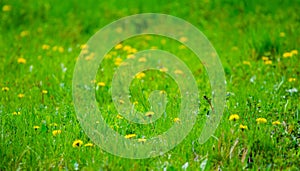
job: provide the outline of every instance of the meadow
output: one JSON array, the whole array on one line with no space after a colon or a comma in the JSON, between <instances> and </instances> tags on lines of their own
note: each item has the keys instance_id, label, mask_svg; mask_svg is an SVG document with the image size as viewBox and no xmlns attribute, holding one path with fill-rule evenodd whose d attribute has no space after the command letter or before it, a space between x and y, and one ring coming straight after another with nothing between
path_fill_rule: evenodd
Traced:
<instances>
[{"instance_id":1,"label":"meadow","mask_svg":"<svg viewBox=\"0 0 300 171\"><path fill-rule=\"evenodd\" d=\"M158 0L146 1L69 1L0 0L0 7L0 133L0 170L300 170L300 121L299 117L300 103L300 53L300 14L300 1L248 1L244 0L162 1ZM165 114L154 122L146 125L133 123L122 116L115 107L111 97L111 87L113 74L125 59L134 57L135 52L150 49L160 49L165 50L179 57L189 68L196 80L199 91L199 110L197 121L192 130L182 142L171 150L157 157L145 159L128 159L113 155L100 148L87 136L79 122L74 108L72 80L74 68L80 53L85 50L86 43L92 35L108 24L120 18L139 13L164 13L183 19L192 24L205 34L218 53L223 66L226 78L226 103L221 122L213 135L206 143L200 144L197 140L202 130L203 125L211 111L210 100L212 96L209 80L204 66L197 58L193 52L179 42L163 36L149 35L134 37L119 43L106 54L98 70L96 78L90 81L94 86L99 109L108 126L127 139L135 140L142 143L168 130L174 125L182 123L178 117L181 99L179 88L175 81L163 70L150 70L137 74L130 84L131 101L135 109L146 113L151 107L147 101L153 90L163 90L167 95L168 101ZM144 58L139 62L147 62Z\"/></svg>"}]
</instances>

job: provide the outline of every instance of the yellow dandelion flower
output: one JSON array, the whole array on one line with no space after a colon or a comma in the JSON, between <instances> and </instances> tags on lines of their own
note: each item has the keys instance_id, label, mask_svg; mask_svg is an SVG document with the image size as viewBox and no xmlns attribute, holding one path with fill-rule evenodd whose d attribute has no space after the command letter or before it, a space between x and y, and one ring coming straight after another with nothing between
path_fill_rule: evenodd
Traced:
<instances>
[{"instance_id":1,"label":"yellow dandelion flower","mask_svg":"<svg viewBox=\"0 0 300 171\"><path fill-rule=\"evenodd\" d=\"M125 136L126 139L130 139L137 136L135 135L137 134L129 134Z\"/></svg>"},{"instance_id":2,"label":"yellow dandelion flower","mask_svg":"<svg viewBox=\"0 0 300 171\"><path fill-rule=\"evenodd\" d=\"M235 114L231 114L233 115L230 115L229 120L231 121L235 121L240 119L239 115Z\"/></svg>"},{"instance_id":3,"label":"yellow dandelion flower","mask_svg":"<svg viewBox=\"0 0 300 171\"><path fill-rule=\"evenodd\" d=\"M184 42L182 43L187 42L188 38L187 40L187 37L180 37L179 41L180 39L180 42Z\"/></svg>"},{"instance_id":4,"label":"yellow dandelion flower","mask_svg":"<svg viewBox=\"0 0 300 171\"><path fill-rule=\"evenodd\" d=\"M124 46L121 44L117 44L115 47L116 50L120 49Z\"/></svg>"},{"instance_id":5,"label":"yellow dandelion flower","mask_svg":"<svg viewBox=\"0 0 300 171\"><path fill-rule=\"evenodd\" d=\"M93 147L95 145L91 143L87 143L83 146L88 147Z\"/></svg>"},{"instance_id":6,"label":"yellow dandelion flower","mask_svg":"<svg viewBox=\"0 0 300 171\"><path fill-rule=\"evenodd\" d=\"M144 57L142 57L137 60L140 62L146 62L148 60Z\"/></svg>"},{"instance_id":7,"label":"yellow dandelion flower","mask_svg":"<svg viewBox=\"0 0 300 171\"><path fill-rule=\"evenodd\" d=\"M145 77L146 76L145 73L141 72L135 75L137 76L134 76L138 79L141 79Z\"/></svg>"},{"instance_id":8,"label":"yellow dandelion flower","mask_svg":"<svg viewBox=\"0 0 300 171\"><path fill-rule=\"evenodd\" d=\"M49 92L46 90L42 90L42 94L47 94Z\"/></svg>"},{"instance_id":9,"label":"yellow dandelion flower","mask_svg":"<svg viewBox=\"0 0 300 171\"><path fill-rule=\"evenodd\" d=\"M101 87L104 87L105 85L105 83L103 82L98 82L97 85Z\"/></svg>"},{"instance_id":10,"label":"yellow dandelion flower","mask_svg":"<svg viewBox=\"0 0 300 171\"><path fill-rule=\"evenodd\" d=\"M11 11L11 6L9 5L4 5L2 8L3 13L4 12L7 12Z\"/></svg>"},{"instance_id":11,"label":"yellow dandelion flower","mask_svg":"<svg viewBox=\"0 0 300 171\"><path fill-rule=\"evenodd\" d=\"M132 54L128 54L130 55L127 55L127 59L134 59L135 57L136 56Z\"/></svg>"},{"instance_id":12,"label":"yellow dandelion flower","mask_svg":"<svg viewBox=\"0 0 300 171\"><path fill-rule=\"evenodd\" d=\"M61 134L62 131L60 130L53 130L52 133L53 136L57 136L57 135Z\"/></svg>"},{"instance_id":13,"label":"yellow dandelion flower","mask_svg":"<svg viewBox=\"0 0 300 171\"><path fill-rule=\"evenodd\" d=\"M124 51L130 51L131 50L131 46L127 45L126 44L123 48Z\"/></svg>"},{"instance_id":14,"label":"yellow dandelion flower","mask_svg":"<svg viewBox=\"0 0 300 171\"><path fill-rule=\"evenodd\" d=\"M62 53L64 52L64 48L61 46L59 46L58 49L59 52Z\"/></svg>"},{"instance_id":15,"label":"yellow dandelion flower","mask_svg":"<svg viewBox=\"0 0 300 171\"><path fill-rule=\"evenodd\" d=\"M7 87L2 87L2 91L9 91L9 88Z\"/></svg>"},{"instance_id":16,"label":"yellow dandelion flower","mask_svg":"<svg viewBox=\"0 0 300 171\"><path fill-rule=\"evenodd\" d=\"M123 118L119 113L116 117L119 119L123 119Z\"/></svg>"},{"instance_id":17,"label":"yellow dandelion flower","mask_svg":"<svg viewBox=\"0 0 300 171\"><path fill-rule=\"evenodd\" d=\"M87 49L88 47L88 45L87 44L83 44L80 46L80 49L84 50L82 49Z\"/></svg>"},{"instance_id":18,"label":"yellow dandelion flower","mask_svg":"<svg viewBox=\"0 0 300 171\"><path fill-rule=\"evenodd\" d=\"M285 33L284 32L280 32L279 35L281 37L285 37Z\"/></svg>"},{"instance_id":19,"label":"yellow dandelion flower","mask_svg":"<svg viewBox=\"0 0 300 171\"><path fill-rule=\"evenodd\" d=\"M173 72L176 74L183 74L183 71L182 71L178 69L177 69Z\"/></svg>"},{"instance_id":20,"label":"yellow dandelion flower","mask_svg":"<svg viewBox=\"0 0 300 171\"><path fill-rule=\"evenodd\" d=\"M145 116L150 117L151 117L155 114L153 113L155 112L150 111L146 112Z\"/></svg>"},{"instance_id":21,"label":"yellow dandelion flower","mask_svg":"<svg viewBox=\"0 0 300 171\"><path fill-rule=\"evenodd\" d=\"M174 122L179 123L181 120L178 118L174 118Z\"/></svg>"},{"instance_id":22,"label":"yellow dandelion flower","mask_svg":"<svg viewBox=\"0 0 300 171\"><path fill-rule=\"evenodd\" d=\"M122 62L123 61L122 58L116 58L115 61L115 65L119 66Z\"/></svg>"},{"instance_id":23,"label":"yellow dandelion flower","mask_svg":"<svg viewBox=\"0 0 300 171\"><path fill-rule=\"evenodd\" d=\"M272 125L281 125L281 122L279 121L274 121L273 120Z\"/></svg>"},{"instance_id":24,"label":"yellow dandelion flower","mask_svg":"<svg viewBox=\"0 0 300 171\"><path fill-rule=\"evenodd\" d=\"M295 82L296 80L296 78L289 78L288 81L291 82Z\"/></svg>"},{"instance_id":25,"label":"yellow dandelion flower","mask_svg":"<svg viewBox=\"0 0 300 171\"><path fill-rule=\"evenodd\" d=\"M17 62L20 64L25 64L26 63L26 59L25 59L22 57L21 57L17 59Z\"/></svg>"},{"instance_id":26,"label":"yellow dandelion flower","mask_svg":"<svg viewBox=\"0 0 300 171\"><path fill-rule=\"evenodd\" d=\"M138 142L146 142L146 139L144 138L140 138L139 137Z\"/></svg>"},{"instance_id":27,"label":"yellow dandelion flower","mask_svg":"<svg viewBox=\"0 0 300 171\"><path fill-rule=\"evenodd\" d=\"M29 31L27 30L25 30L21 32L20 35L21 37L25 37L29 35Z\"/></svg>"},{"instance_id":28,"label":"yellow dandelion flower","mask_svg":"<svg viewBox=\"0 0 300 171\"><path fill-rule=\"evenodd\" d=\"M103 57L106 59L111 59L112 57L112 55L111 54L107 54Z\"/></svg>"},{"instance_id":29,"label":"yellow dandelion flower","mask_svg":"<svg viewBox=\"0 0 300 171\"><path fill-rule=\"evenodd\" d=\"M268 57L264 56L262 56L262 60L264 61L268 61L270 59Z\"/></svg>"},{"instance_id":30,"label":"yellow dandelion flower","mask_svg":"<svg viewBox=\"0 0 300 171\"><path fill-rule=\"evenodd\" d=\"M13 112L13 115L21 115L21 112L17 111L19 112Z\"/></svg>"},{"instance_id":31,"label":"yellow dandelion flower","mask_svg":"<svg viewBox=\"0 0 300 171\"><path fill-rule=\"evenodd\" d=\"M288 58L293 56L293 54L289 52L285 52L284 54L283 52L283 58Z\"/></svg>"},{"instance_id":32,"label":"yellow dandelion flower","mask_svg":"<svg viewBox=\"0 0 300 171\"><path fill-rule=\"evenodd\" d=\"M83 141L79 140L75 140L72 145L72 147L77 148L75 147L80 147L83 143Z\"/></svg>"},{"instance_id":33,"label":"yellow dandelion flower","mask_svg":"<svg viewBox=\"0 0 300 171\"><path fill-rule=\"evenodd\" d=\"M40 128L40 126L34 126L32 127L36 130Z\"/></svg>"},{"instance_id":34,"label":"yellow dandelion flower","mask_svg":"<svg viewBox=\"0 0 300 171\"><path fill-rule=\"evenodd\" d=\"M268 61L264 61L264 64L268 65L272 64L272 61L270 60L266 60Z\"/></svg>"},{"instance_id":35,"label":"yellow dandelion flower","mask_svg":"<svg viewBox=\"0 0 300 171\"><path fill-rule=\"evenodd\" d=\"M138 101L134 101L133 104L133 105L137 105L138 103Z\"/></svg>"},{"instance_id":36,"label":"yellow dandelion flower","mask_svg":"<svg viewBox=\"0 0 300 171\"><path fill-rule=\"evenodd\" d=\"M43 50L49 50L50 48L50 46L46 44L43 44L42 47Z\"/></svg>"},{"instance_id":37,"label":"yellow dandelion flower","mask_svg":"<svg viewBox=\"0 0 300 171\"><path fill-rule=\"evenodd\" d=\"M159 69L161 70L159 71L163 72L167 72L168 70L169 69L164 67Z\"/></svg>"},{"instance_id":38,"label":"yellow dandelion flower","mask_svg":"<svg viewBox=\"0 0 300 171\"><path fill-rule=\"evenodd\" d=\"M250 67L251 63L248 61L243 61L244 66L245 65L249 65Z\"/></svg>"},{"instance_id":39,"label":"yellow dandelion flower","mask_svg":"<svg viewBox=\"0 0 300 171\"><path fill-rule=\"evenodd\" d=\"M243 131L248 129L249 128L245 125L240 124L239 128Z\"/></svg>"},{"instance_id":40,"label":"yellow dandelion flower","mask_svg":"<svg viewBox=\"0 0 300 171\"><path fill-rule=\"evenodd\" d=\"M256 121L258 124L265 123L267 123L267 119L263 118L257 118Z\"/></svg>"},{"instance_id":41,"label":"yellow dandelion flower","mask_svg":"<svg viewBox=\"0 0 300 171\"><path fill-rule=\"evenodd\" d=\"M59 46L53 46L52 49L52 51L57 51L58 47Z\"/></svg>"},{"instance_id":42,"label":"yellow dandelion flower","mask_svg":"<svg viewBox=\"0 0 300 171\"><path fill-rule=\"evenodd\" d=\"M19 95L18 93L18 98L22 98L26 95L20 93Z\"/></svg>"},{"instance_id":43,"label":"yellow dandelion flower","mask_svg":"<svg viewBox=\"0 0 300 171\"><path fill-rule=\"evenodd\" d=\"M292 50L290 53L293 55L298 55L298 50Z\"/></svg>"}]
</instances>

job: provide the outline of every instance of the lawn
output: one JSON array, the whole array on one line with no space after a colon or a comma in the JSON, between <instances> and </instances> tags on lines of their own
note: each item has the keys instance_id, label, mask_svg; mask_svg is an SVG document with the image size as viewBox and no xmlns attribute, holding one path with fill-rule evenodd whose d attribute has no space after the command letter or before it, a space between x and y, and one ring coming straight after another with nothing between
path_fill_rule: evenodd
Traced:
<instances>
[{"instance_id":1,"label":"lawn","mask_svg":"<svg viewBox=\"0 0 300 171\"><path fill-rule=\"evenodd\" d=\"M0 170L187 170L300 170L300 121L299 117L300 103L300 45L300 0L286 1L275 0L271 2L238 0L170 1L102 1L70 1L0 0L0 7L0 135ZM181 85L172 75L168 74L168 68L162 67L137 73L128 86L123 85L130 93L129 101L134 109L144 115L151 123L141 124L131 121L119 111L116 103L127 103L119 99L112 98L114 74L131 60L138 59L138 63L147 63L150 59L145 57L135 58L140 50L157 49L167 51L176 56L184 63L194 77L197 84L197 113L194 125L190 125L192 129L182 141L167 151L161 152L158 156L141 159L124 158L113 154L97 145L93 138L87 135L76 110L73 81L76 65L80 60L87 61L93 60L94 56L85 56L88 41L97 31L120 18L140 13L162 13L180 18L192 24L204 34L218 53L226 79L226 101L221 120L212 136L203 144L198 141L206 121L211 116L215 106L211 103L214 98L206 64L199 60L196 54L181 42L190 41L182 37L180 42L165 36L153 35L141 35L116 43L103 58L94 79L90 79L89 83L97 101L97 107L109 129L113 130L126 140L134 142L142 146L174 127L179 127L186 122L180 115L183 99ZM165 110L157 119L150 101L154 91L159 89L159 95L167 99ZM185 69L175 69L175 75L186 74ZM94 126L101 123L97 118L93 118ZM123 29L115 28L118 33ZM119 142L108 142L113 145Z\"/></svg>"}]
</instances>

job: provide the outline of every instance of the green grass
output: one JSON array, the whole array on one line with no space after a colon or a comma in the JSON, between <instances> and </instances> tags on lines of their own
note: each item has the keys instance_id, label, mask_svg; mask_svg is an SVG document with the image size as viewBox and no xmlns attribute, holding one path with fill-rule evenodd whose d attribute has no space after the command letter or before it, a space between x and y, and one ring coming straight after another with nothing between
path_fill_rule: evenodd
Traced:
<instances>
[{"instance_id":1,"label":"green grass","mask_svg":"<svg viewBox=\"0 0 300 171\"><path fill-rule=\"evenodd\" d=\"M28 0L16 1L1 0L0 5L0 77L0 140L0 170L29 170L38 169L43 170L76 169L76 164L80 170L161 170L180 170L185 163L189 163L188 170L199 170L203 164L206 170L215 170L219 168L223 170L300 170L300 121L299 117L300 99L300 72L299 65L300 53L284 59L283 54L295 50L300 51L300 14L300 1L281 1L277 0L273 2L247 1L179 1L164 2L156 0L147 2L123 1L109 1L94 2L90 0L71 2L54 0L50 1L38 1ZM196 124L188 136L175 148L159 157L137 160L121 158L110 154L98 147L84 147L85 143L92 142L84 132L76 117L72 95L72 83L73 71L82 46L97 31L106 25L122 17L145 12L165 13L181 18L191 23L201 30L211 42L220 56L226 75L228 93L225 110L221 122L213 136L204 144L199 144L196 140L199 136L210 107L204 96L212 97L208 77L202 64L190 50L179 48L181 44L167 38L156 36L138 36L122 42L123 46L128 45L140 51L155 47L169 51L184 61L195 77L198 84L200 101L199 113ZM111 49L110 58L105 58L98 71L96 82L104 82L105 86L95 91L100 110L108 125L122 135L136 134L136 139L144 137L148 139L156 136L172 127L179 112L180 97L176 83L170 76L158 71L146 71L143 79L134 79L130 87L133 102L138 101L136 109L140 111L148 111L150 107L147 100L152 90L159 89L166 90L168 99L167 115L148 125L139 125L118 117L118 113L111 100L111 79L117 67L115 63L116 58L126 59L127 53L122 50ZM72 143L77 139L82 140L84 144L78 148L73 148ZM229 121L230 114L238 114L241 118L236 121ZM267 119L267 123L257 124L256 119L261 117ZM295 87L299 92L291 93L286 91ZM249 128L243 131L239 128L241 123ZM9 11L3 11L5 5L12 6ZM26 63L17 63L20 57L25 59ZM53 135L53 130L61 130L61 134ZM267 64L261 59L265 56L271 64ZM272 125L272 121L279 121L281 125ZM49 45L49 49L43 49L42 45ZM24 94L24 98L19 98L18 94ZM36 130L33 126L40 126ZM8 92L3 88L8 87ZM47 89L47 93L41 92Z\"/></svg>"}]
</instances>

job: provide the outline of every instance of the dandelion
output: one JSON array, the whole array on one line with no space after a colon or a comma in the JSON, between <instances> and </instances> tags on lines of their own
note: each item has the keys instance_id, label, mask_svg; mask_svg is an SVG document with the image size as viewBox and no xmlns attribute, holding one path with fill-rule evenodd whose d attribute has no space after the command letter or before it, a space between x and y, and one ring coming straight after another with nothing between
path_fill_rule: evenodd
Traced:
<instances>
[{"instance_id":1,"label":"dandelion","mask_svg":"<svg viewBox=\"0 0 300 171\"><path fill-rule=\"evenodd\" d=\"M33 126L34 130L38 130L40 127L41 126Z\"/></svg>"},{"instance_id":2,"label":"dandelion","mask_svg":"<svg viewBox=\"0 0 300 171\"><path fill-rule=\"evenodd\" d=\"M61 134L62 131L60 130L53 130L52 133L53 136L57 136L57 135Z\"/></svg>"},{"instance_id":3,"label":"dandelion","mask_svg":"<svg viewBox=\"0 0 300 171\"><path fill-rule=\"evenodd\" d=\"M124 46L121 44L117 44L115 47L116 50L118 50L122 48Z\"/></svg>"},{"instance_id":4,"label":"dandelion","mask_svg":"<svg viewBox=\"0 0 300 171\"><path fill-rule=\"evenodd\" d=\"M25 64L26 63L26 59L25 59L22 57L21 57L17 59L17 62L20 64Z\"/></svg>"},{"instance_id":5,"label":"dandelion","mask_svg":"<svg viewBox=\"0 0 300 171\"><path fill-rule=\"evenodd\" d=\"M116 58L115 61L115 65L118 66L122 63L122 59L120 58Z\"/></svg>"},{"instance_id":6,"label":"dandelion","mask_svg":"<svg viewBox=\"0 0 300 171\"><path fill-rule=\"evenodd\" d=\"M283 55L283 59L284 58L292 57L293 55L293 54L289 52L285 52Z\"/></svg>"},{"instance_id":7,"label":"dandelion","mask_svg":"<svg viewBox=\"0 0 300 171\"><path fill-rule=\"evenodd\" d=\"M184 42L183 43L187 41L188 40L187 37L180 37L179 41L180 39L180 42Z\"/></svg>"},{"instance_id":8,"label":"dandelion","mask_svg":"<svg viewBox=\"0 0 300 171\"><path fill-rule=\"evenodd\" d=\"M233 115L230 115L229 120L232 121L236 121L240 119L239 115L235 114L231 114Z\"/></svg>"},{"instance_id":9,"label":"dandelion","mask_svg":"<svg viewBox=\"0 0 300 171\"><path fill-rule=\"evenodd\" d=\"M161 70L159 71L163 72L167 72L168 70L169 69L164 67L159 69Z\"/></svg>"},{"instance_id":10,"label":"dandelion","mask_svg":"<svg viewBox=\"0 0 300 171\"><path fill-rule=\"evenodd\" d=\"M128 54L130 55L127 55L127 59L134 59L135 57L136 56L132 54Z\"/></svg>"},{"instance_id":11,"label":"dandelion","mask_svg":"<svg viewBox=\"0 0 300 171\"><path fill-rule=\"evenodd\" d=\"M124 51L130 51L131 49L131 47L129 45L125 45L123 48Z\"/></svg>"},{"instance_id":12,"label":"dandelion","mask_svg":"<svg viewBox=\"0 0 300 171\"><path fill-rule=\"evenodd\" d=\"M146 139L144 138L140 138L139 137L138 142L146 142Z\"/></svg>"},{"instance_id":13,"label":"dandelion","mask_svg":"<svg viewBox=\"0 0 300 171\"><path fill-rule=\"evenodd\" d=\"M146 76L145 73L141 72L135 75L137 76L135 76L137 79L141 79Z\"/></svg>"},{"instance_id":14,"label":"dandelion","mask_svg":"<svg viewBox=\"0 0 300 171\"><path fill-rule=\"evenodd\" d=\"M257 118L256 120L257 124L266 123L267 123L267 119L263 118Z\"/></svg>"},{"instance_id":15,"label":"dandelion","mask_svg":"<svg viewBox=\"0 0 300 171\"><path fill-rule=\"evenodd\" d=\"M21 37L25 37L29 35L29 31L27 30L25 30L21 32L20 35Z\"/></svg>"},{"instance_id":16,"label":"dandelion","mask_svg":"<svg viewBox=\"0 0 300 171\"><path fill-rule=\"evenodd\" d=\"M296 78L289 78L288 81L291 82L295 82L296 80Z\"/></svg>"},{"instance_id":17,"label":"dandelion","mask_svg":"<svg viewBox=\"0 0 300 171\"><path fill-rule=\"evenodd\" d=\"M270 59L268 57L264 56L262 56L262 60L264 61L268 61Z\"/></svg>"},{"instance_id":18,"label":"dandelion","mask_svg":"<svg viewBox=\"0 0 300 171\"><path fill-rule=\"evenodd\" d=\"M134 101L133 104L133 105L137 106L135 105L138 105L138 101Z\"/></svg>"},{"instance_id":19,"label":"dandelion","mask_svg":"<svg viewBox=\"0 0 300 171\"><path fill-rule=\"evenodd\" d=\"M75 147L80 147L83 143L83 141L79 140L75 140L72 145L72 147L77 148Z\"/></svg>"},{"instance_id":20,"label":"dandelion","mask_svg":"<svg viewBox=\"0 0 300 171\"><path fill-rule=\"evenodd\" d=\"M83 146L88 147L93 147L95 145L91 143L87 143Z\"/></svg>"},{"instance_id":21,"label":"dandelion","mask_svg":"<svg viewBox=\"0 0 300 171\"><path fill-rule=\"evenodd\" d=\"M97 85L101 87L104 87L105 85L105 83L103 82L98 82Z\"/></svg>"},{"instance_id":22,"label":"dandelion","mask_svg":"<svg viewBox=\"0 0 300 171\"><path fill-rule=\"evenodd\" d=\"M8 87L2 87L2 91L7 91L5 92L9 91L9 88Z\"/></svg>"},{"instance_id":23,"label":"dandelion","mask_svg":"<svg viewBox=\"0 0 300 171\"><path fill-rule=\"evenodd\" d=\"M298 55L298 50L292 50L290 53L293 55Z\"/></svg>"},{"instance_id":24,"label":"dandelion","mask_svg":"<svg viewBox=\"0 0 300 171\"><path fill-rule=\"evenodd\" d=\"M279 35L281 37L285 37L285 33L284 32L280 32Z\"/></svg>"},{"instance_id":25,"label":"dandelion","mask_svg":"<svg viewBox=\"0 0 300 171\"><path fill-rule=\"evenodd\" d=\"M281 125L281 122L279 121L274 121L273 120L272 125Z\"/></svg>"},{"instance_id":26,"label":"dandelion","mask_svg":"<svg viewBox=\"0 0 300 171\"><path fill-rule=\"evenodd\" d=\"M11 11L11 6L9 5L4 5L2 8L3 13L4 12L7 12Z\"/></svg>"},{"instance_id":27,"label":"dandelion","mask_svg":"<svg viewBox=\"0 0 300 171\"><path fill-rule=\"evenodd\" d=\"M46 90L42 90L42 94L47 94L49 92Z\"/></svg>"},{"instance_id":28,"label":"dandelion","mask_svg":"<svg viewBox=\"0 0 300 171\"><path fill-rule=\"evenodd\" d=\"M88 45L87 44L83 44L80 46L80 49L84 50L82 49L88 49Z\"/></svg>"},{"instance_id":29,"label":"dandelion","mask_svg":"<svg viewBox=\"0 0 300 171\"><path fill-rule=\"evenodd\" d=\"M174 122L179 123L181 120L178 118L174 118Z\"/></svg>"},{"instance_id":30,"label":"dandelion","mask_svg":"<svg viewBox=\"0 0 300 171\"><path fill-rule=\"evenodd\" d=\"M24 97L25 95L20 93L19 95L18 93L18 98L20 98L20 99Z\"/></svg>"},{"instance_id":31,"label":"dandelion","mask_svg":"<svg viewBox=\"0 0 300 171\"><path fill-rule=\"evenodd\" d=\"M146 62L148 60L144 57L141 57L141 59L140 57L138 61L141 62Z\"/></svg>"},{"instance_id":32,"label":"dandelion","mask_svg":"<svg viewBox=\"0 0 300 171\"><path fill-rule=\"evenodd\" d=\"M136 53L137 51L137 49L133 48L130 49L126 52L131 53Z\"/></svg>"},{"instance_id":33,"label":"dandelion","mask_svg":"<svg viewBox=\"0 0 300 171\"><path fill-rule=\"evenodd\" d=\"M245 65L249 65L250 67L251 63L248 61L243 61L244 66Z\"/></svg>"},{"instance_id":34,"label":"dandelion","mask_svg":"<svg viewBox=\"0 0 300 171\"><path fill-rule=\"evenodd\" d=\"M50 48L50 46L46 44L43 44L42 47L43 50L49 50Z\"/></svg>"},{"instance_id":35,"label":"dandelion","mask_svg":"<svg viewBox=\"0 0 300 171\"><path fill-rule=\"evenodd\" d=\"M240 124L239 128L243 131L248 129L249 128L245 125Z\"/></svg>"},{"instance_id":36,"label":"dandelion","mask_svg":"<svg viewBox=\"0 0 300 171\"><path fill-rule=\"evenodd\" d=\"M13 112L13 115L21 115L21 112L17 111L19 112Z\"/></svg>"},{"instance_id":37,"label":"dandelion","mask_svg":"<svg viewBox=\"0 0 300 171\"><path fill-rule=\"evenodd\" d=\"M153 113L155 112L150 111L146 112L145 116L150 117L151 117L155 114Z\"/></svg>"},{"instance_id":38,"label":"dandelion","mask_svg":"<svg viewBox=\"0 0 300 171\"><path fill-rule=\"evenodd\" d=\"M264 64L268 65L272 64L272 61L271 60L267 60L263 62L265 63Z\"/></svg>"},{"instance_id":39,"label":"dandelion","mask_svg":"<svg viewBox=\"0 0 300 171\"><path fill-rule=\"evenodd\" d=\"M125 136L126 139L130 139L137 136L135 135L137 134L129 134Z\"/></svg>"},{"instance_id":40,"label":"dandelion","mask_svg":"<svg viewBox=\"0 0 300 171\"><path fill-rule=\"evenodd\" d=\"M183 74L183 71L182 71L178 69L177 69L173 72L176 74Z\"/></svg>"},{"instance_id":41,"label":"dandelion","mask_svg":"<svg viewBox=\"0 0 300 171\"><path fill-rule=\"evenodd\" d=\"M62 53L64 52L64 48L61 46L59 46L58 49L59 52Z\"/></svg>"}]
</instances>

